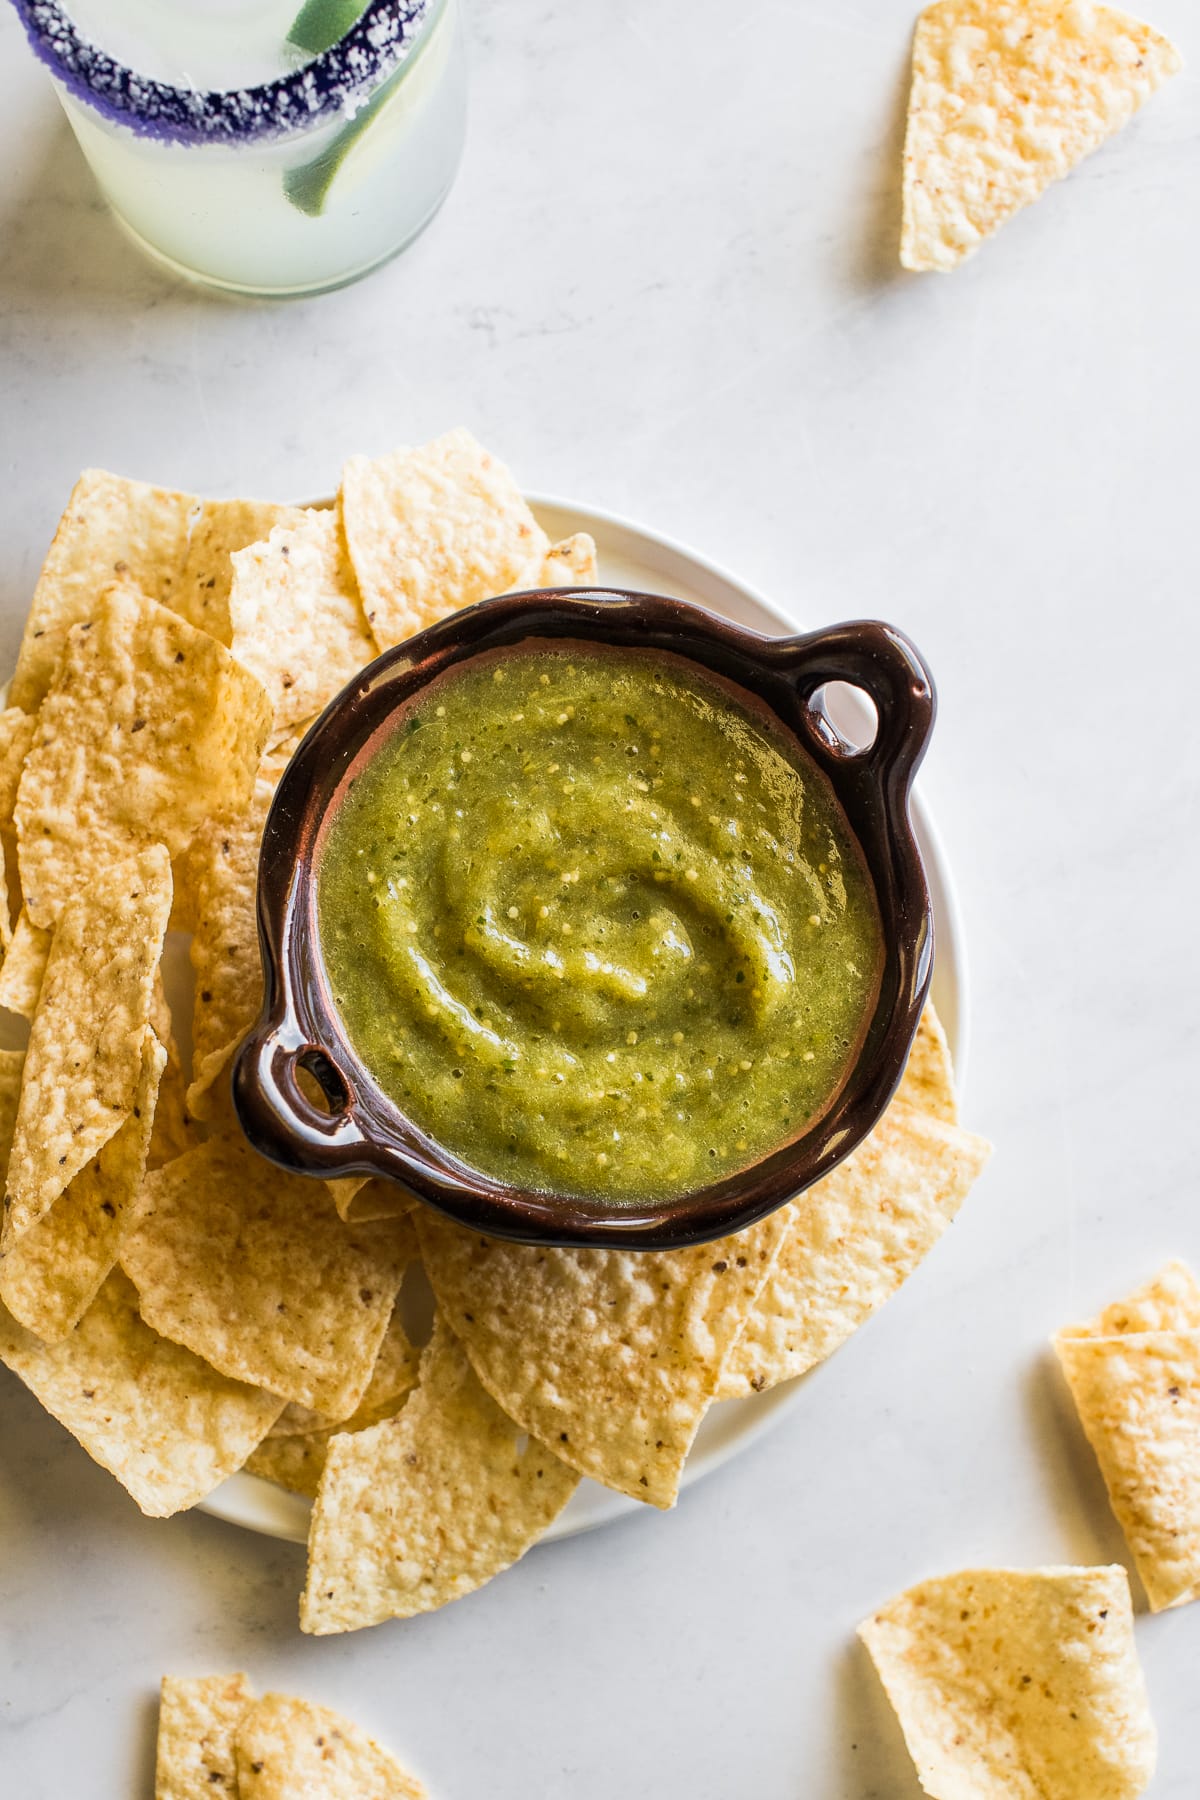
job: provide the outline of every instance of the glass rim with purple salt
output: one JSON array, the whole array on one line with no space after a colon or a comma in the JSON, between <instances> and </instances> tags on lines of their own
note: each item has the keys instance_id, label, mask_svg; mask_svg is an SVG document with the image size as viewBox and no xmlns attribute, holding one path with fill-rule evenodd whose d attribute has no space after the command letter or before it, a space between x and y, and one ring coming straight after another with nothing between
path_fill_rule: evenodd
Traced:
<instances>
[{"instance_id":1,"label":"glass rim with purple salt","mask_svg":"<svg viewBox=\"0 0 1200 1800\"><path fill-rule=\"evenodd\" d=\"M205 91L151 79L139 74L83 37L59 0L12 0L34 51L68 93L107 120L146 138L188 145L212 143L232 146L292 136L349 115L356 101L365 98L408 59L431 15L441 10L440 0L369 0L360 16L338 41L295 70L256 86Z\"/></svg>"}]
</instances>

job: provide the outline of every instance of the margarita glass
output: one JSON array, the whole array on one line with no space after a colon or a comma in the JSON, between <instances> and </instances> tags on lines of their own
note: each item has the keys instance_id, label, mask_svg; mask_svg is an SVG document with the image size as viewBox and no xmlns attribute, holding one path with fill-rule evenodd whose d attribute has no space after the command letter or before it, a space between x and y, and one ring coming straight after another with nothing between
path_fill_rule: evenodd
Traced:
<instances>
[{"instance_id":1,"label":"margarita glass","mask_svg":"<svg viewBox=\"0 0 1200 1800\"><path fill-rule=\"evenodd\" d=\"M295 295L335 287L361 276L406 246L432 217L453 183L465 133L466 91L460 0L286 0L70 0L13 0L37 55L49 66L70 124L111 207L142 247L178 271L225 288L261 295Z\"/></svg>"}]
</instances>

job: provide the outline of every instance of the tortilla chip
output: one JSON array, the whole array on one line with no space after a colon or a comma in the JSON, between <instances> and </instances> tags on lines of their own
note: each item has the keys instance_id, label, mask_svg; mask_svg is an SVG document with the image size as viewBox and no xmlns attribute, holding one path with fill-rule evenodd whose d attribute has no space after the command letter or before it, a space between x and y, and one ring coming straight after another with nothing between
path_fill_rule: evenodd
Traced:
<instances>
[{"instance_id":1,"label":"tortilla chip","mask_svg":"<svg viewBox=\"0 0 1200 1800\"><path fill-rule=\"evenodd\" d=\"M232 555L266 538L273 530L296 527L305 516L303 509L271 502L228 499L199 501L192 517L183 563L166 604L199 630L205 631L227 646L233 639L229 604L233 575ZM129 577L140 587L136 574Z\"/></svg>"},{"instance_id":2,"label":"tortilla chip","mask_svg":"<svg viewBox=\"0 0 1200 1800\"><path fill-rule=\"evenodd\" d=\"M594 586L599 578L595 542L589 534L581 532L550 546L531 586L548 587Z\"/></svg>"},{"instance_id":3,"label":"tortilla chip","mask_svg":"<svg viewBox=\"0 0 1200 1800\"><path fill-rule=\"evenodd\" d=\"M91 615L99 590L112 581L126 581L226 644L229 640L228 598L231 576L230 553L265 537L275 524L300 516L297 509L248 501L207 501L119 477L102 470L85 470L76 483L37 583L11 687L11 703L33 713L50 687L69 629Z\"/></svg>"},{"instance_id":4,"label":"tortilla chip","mask_svg":"<svg viewBox=\"0 0 1200 1800\"><path fill-rule=\"evenodd\" d=\"M418 449L402 449L376 460L355 456L344 467L340 500L344 530L371 631L381 651L443 617L484 598L523 587L531 569L540 567L550 545L507 469L488 454L465 430L456 430Z\"/></svg>"},{"instance_id":5,"label":"tortilla chip","mask_svg":"<svg viewBox=\"0 0 1200 1800\"><path fill-rule=\"evenodd\" d=\"M152 843L164 843L174 856L184 849L198 826L213 813L235 810L248 803L270 721L269 703L259 684L214 640L130 588L110 588L87 620L69 632L55 682L41 706L34 743L25 764L16 807L21 881L30 918L37 925L52 926L65 904L94 880L98 872Z\"/></svg>"},{"instance_id":6,"label":"tortilla chip","mask_svg":"<svg viewBox=\"0 0 1200 1800\"><path fill-rule=\"evenodd\" d=\"M378 652L368 627L337 511L309 511L294 525L277 527L266 540L236 553L229 605L233 629L232 654L261 681L273 704L275 732L315 716Z\"/></svg>"},{"instance_id":7,"label":"tortilla chip","mask_svg":"<svg viewBox=\"0 0 1200 1800\"><path fill-rule=\"evenodd\" d=\"M901 263L912 270L950 270L1007 220L1122 127L1160 84L1182 67L1182 58L1166 38L1135 18L1091 0L940 0L922 13L916 31L905 150Z\"/></svg>"},{"instance_id":8,"label":"tortilla chip","mask_svg":"<svg viewBox=\"0 0 1200 1800\"><path fill-rule=\"evenodd\" d=\"M946 1034L931 1000L924 1008L900 1085L892 1103L908 1104L952 1124L958 1123L958 1106L952 1061Z\"/></svg>"},{"instance_id":9,"label":"tortilla chip","mask_svg":"<svg viewBox=\"0 0 1200 1800\"><path fill-rule=\"evenodd\" d=\"M384 1219L399 1219L411 1214L420 1203L415 1196L397 1182L380 1177L346 1177L330 1179L327 1184L332 1193L339 1216L348 1222L363 1223Z\"/></svg>"},{"instance_id":10,"label":"tortilla chip","mask_svg":"<svg viewBox=\"0 0 1200 1800\"><path fill-rule=\"evenodd\" d=\"M923 1788L937 1800L1135 1800L1154 1774L1156 1739L1136 1651L1128 1582L1123 1568L1103 1567L970 1571L924 1582L899 1596L859 1628L900 1724Z\"/></svg>"},{"instance_id":11,"label":"tortilla chip","mask_svg":"<svg viewBox=\"0 0 1200 1800\"><path fill-rule=\"evenodd\" d=\"M397 1416L367 1430L333 1438L314 1507L310 1532L308 1580L301 1607L301 1629L319 1636L432 1610L477 1588L519 1559L557 1516L577 1484L578 1476L531 1435L522 1446L523 1429L497 1407L475 1376L463 1348L441 1318L421 1359L419 1384Z\"/></svg>"},{"instance_id":12,"label":"tortilla chip","mask_svg":"<svg viewBox=\"0 0 1200 1800\"><path fill-rule=\"evenodd\" d=\"M830 1355L895 1292L922 1261L954 1217L991 1152L986 1141L928 1113L895 1102L871 1134L841 1165L783 1209L787 1229L782 1249L724 1370L720 1398L744 1397L801 1374Z\"/></svg>"},{"instance_id":13,"label":"tortilla chip","mask_svg":"<svg viewBox=\"0 0 1200 1800\"><path fill-rule=\"evenodd\" d=\"M258 778L248 807L202 825L187 856L187 883L194 897L195 925L189 954L196 979L192 1029L192 1077L187 1096L188 1110L196 1117L210 1117L213 1109L213 1085L229 1063L238 1045L257 1017L263 1001L263 977L258 936L256 904L258 866L263 830L274 790L270 780Z\"/></svg>"},{"instance_id":14,"label":"tortilla chip","mask_svg":"<svg viewBox=\"0 0 1200 1800\"><path fill-rule=\"evenodd\" d=\"M1115 1514L1129 1544L1153 1612L1183 1604L1200 1596L1200 1286L1185 1265L1174 1263L1127 1301L1106 1309L1093 1324L1069 1328L1056 1337L1055 1346L1085 1432L1097 1456Z\"/></svg>"},{"instance_id":15,"label":"tortilla chip","mask_svg":"<svg viewBox=\"0 0 1200 1800\"><path fill-rule=\"evenodd\" d=\"M253 1153L238 1132L211 1139L146 1178L149 1213L123 1248L122 1264L138 1289L143 1316L157 1331L192 1350L231 1378L253 1383L341 1420L353 1412L367 1388L404 1271L403 1237L390 1225L348 1226L339 1219L324 1184L283 1172Z\"/></svg>"},{"instance_id":16,"label":"tortilla chip","mask_svg":"<svg viewBox=\"0 0 1200 1800\"><path fill-rule=\"evenodd\" d=\"M0 953L6 953L11 944L14 932L13 920L9 889L8 859L4 840L5 834L0 833Z\"/></svg>"},{"instance_id":17,"label":"tortilla chip","mask_svg":"<svg viewBox=\"0 0 1200 1800\"><path fill-rule=\"evenodd\" d=\"M149 1027L142 1038L141 1072L128 1117L37 1222L17 1237L6 1229L0 1247L0 1300L18 1322L48 1343L62 1339L76 1326L114 1266L123 1241L136 1222L159 1084L168 1056Z\"/></svg>"},{"instance_id":18,"label":"tortilla chip","mask_svg":"<svg viewBox=\"0 0 1200 1800\"><path fill-rule=\"evenodd\" d=\"M417 1381L421 1350L410 1341L396 1305L367 1388L355 1412L338 1423L309 1408L292 1403L285 1408L268 1435L247 1461L247 1471L311 1498L315 1496L331 1439L337 1434L365 1430L400 1412ZM411 1235L412 1251L416 1255L415 1234Z\"/></svg>"},{"instance_id":19,"label":"tortilla chip","mask_svg":"<svg viewBox=\"0 0 1200 1800\"><path fill-rule=\"evenodd\" d=\"M147 1157L147 1169L154 1170L185 1154L202 1140L199 1128L186 1109L187 1082L178 1045L172 1035L166 1046L167 1058L159 1087L152 1134Z\"/></svg>"},{"instance_id":20,"label":"tortilla chip","mask_svg":"<svg viewBox=\"0 0 1200 1800\"><path fill-rule=\"evenodd\" d=\"M10 882L16 884L16 838L13 818L17 793L25 759L32 742L36 723L33 716L15 706L0 712L0 948L7 950L13 938L12 907L10 901Z\"/></svg>"},{"instance_id":21,"label":"tortilla chip","mask_svg":"<svg viewBox=\"0 0 1200 1800\"><path fill-rule=\"evenodd\" d=\"M366 1390L354 1413L342 1421L333 1421L321 1413L295 1403L289 1404L246 1464L247 1471L311 1498L315 1497L330 1441L335 1434L365 1430L400 1411L417 1380L421 1350L410 1341L396 1304ZM398 1240L397 1253L408 1263L416 1259L418 1252L415 1233L410 1226Z\"/></svg>"},{"instance_id":22,"label":"tortilla chip","mask_svg":"<svg viewBox=\"0 0 1200 1800\"><path fill-rule=\"evenodd\" d=\"M1124 1298L1110 1304L1092 1321L1064 1328L1059 1337L1105 1337L1163 1331L1187 1331L1200 1328L1200 1282L1186 1264L1179 1260L1171 1260L1155 1276Z\"/></svg>"},{"instance_id":23,"label":"tortilla chip","mask_svg":"<svg viewBox=\"0 0 1200 1800\"><path fill-rule=\"evenodd\" d=\"M581 1473L660 1508L673 1505L684 1461L739 1331L771 1269L787 1227L782 1209L742 1234L697 1247L656 1253L529 1247L482 1237L422 1207L415 1216L424 1260L442 1314L463 1342L482 1384L510 1417Z\"/></svg>"},{"instance_id":24,"label":"tortilla chip","mask_svg":"<svg viewBox=\"0 0 1200 1800\"><path fill-rule=\"evenodd\" d=\"M21 910L0 970L0 1007L30 1020L35 1012L49 954L52 934L32 924L26 910Z\"/></svg>"},{"instance_id":25,"label":"tortilla chip","mask_svg":"<svg viewBox=\"0 0 1200 1800\"><path fill-rule=\"evenodd\" d=\"M155 1780L155 1800L213 1800L214 1794L228 1800L239 1800L234 1743L236 1727L253 1702L253 1691L245 1674L187 1679L167 1677L162 1679Z\"/></svg>"},{"instance_id":26,"label":"tortilla chip","mask_svg":"<svg viewBox=\"0 0 1200 1800\"><path fill-rule=\"evenodd\" d=\"M0 1050L0 1194L6 1189L8 1169L25 1059L25 1051Z\"/></svg>"},{"instance_id":27,"label":"tortilla chip","mask_svg":"<svg viewBox=\"0 0 1200 1800\"><path fill-rule=\"evenodd\" d=\"M282 1409L280 1398L226 1378L186 1350L158 1336L139 1316L136 1291L120 1271L113 1271L73 1334L49 1347L0 1310L0 1359L100 1465L111 1472L148 1516L165 1517L197 1503L242 1465Z\"/></svg>"},{"instance_id":28,"label":"tortilla chip","mask_svg":"<svg viewBox=\"0 0 1200 1800\"><path fill-rule=\"evenodd\" d=\"M165 850L158 845L126 863L97 874L65 910L53 940L29 1040L8 1181L9 1208L5 1223L4 1246L33 1227L130 1116L144 1071L145 1043L171 895L170 864Z\"/></svg>"},{"instance_id":29,"label":"tortilla chip","mask_svg":"<svg viewBox=\"0 0 1200 1800\"><path fill-rule=\"evenodd\" d=\"M36 728L35 716L14 705L0 712L0 821L6 825L11 822L14 814L17 794L26 756L31 748Z\"/></svg>"},{"instance_id":30,"label":"tortilla chip","mask_svg":"<svg viewBox=\"0 0 1200 1800\"><path fill-rule=\"evenodd\" d=\"M359 1728L333 1710L271 1692L250 1707L237 1726L236 1743L239 1800L425 1800L425 1789Z\"/></svg>"}]
</instances>

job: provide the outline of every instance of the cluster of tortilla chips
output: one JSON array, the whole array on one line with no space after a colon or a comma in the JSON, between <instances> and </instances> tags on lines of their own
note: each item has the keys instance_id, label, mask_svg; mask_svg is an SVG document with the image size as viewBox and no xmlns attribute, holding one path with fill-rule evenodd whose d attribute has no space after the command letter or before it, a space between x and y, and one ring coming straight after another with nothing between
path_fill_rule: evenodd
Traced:
<instances>
[{"instance_id":1,"label":"cluster of tortilla chips","mask_svg":"<svg viewBox=\"0 0 1200 1800\"><path fill-rule=\"evenodd\" d=\"M1171 42L1140 20L1092 0L937 0L920 15L913 48L912 79L904 157L901 263L912 270L950 270L1014 214L1126 124L1147 98L1183 64Z\"/></svg>"},{"instance_id":2,"label":"cluster of tortilla chips","mask_svg":"<svg viewBox=\"0 0 1200 1800\"><path fill-rule=\"evenodd\" d=\"M508 587L595 581L595 547L585 535L552 545L503 468L461 431L422 449L351 463L336 507L306 510L265 503L209 502L92 470L79 478L38 582L0 732L0 1006L27 1024L25 1047L0 1051L0 1159L7 1173L0 1247L0 1357L149 1514L166 1515L195 1503L244 1466L314 1494L328 1457L395 1418L416 1386L431 1458L441 1430L459 1433L449 1451L477 1504L454 1505L470 1554L448 1591L461 1591L518 1556L566 1497L575 1476L546 1480L528 1457L529 1520L520 1522L521 1492L496 1520L484 1463L504 1459L517 1433L476 1386L462 1355L456 1394L444 1374L457 1345L441 1330L424 1356L400 1317L399 1288L420 1254L406 1193L381 1182L314 1183L283 1174L250 1151L228 1105L229 1061L262 1002L254 901L259 847L274 789L300 733L340 687L408 629ZM189 934L194 1004L174 1019L162 970L167 929Z\"/></svg>"},{"instance_id":3,"label":"cluster of tortilla chips","mask_svg":"<svg viewBox=\"0 0 1200 1800\"><path fill-rule=\"evenodd\" d=\"M661 1254L524 1248L464 1232L381 1180L319 1183L282 1173L249 1150L229 1105L229 1062L262 1003L254 892L264 822L289 752L314 714L380 650L454 609L512 587L595 583L595 547L583 534L552 545L506 470L461 431L419 449L350 460L332 510L207 503L94 472L80 479L39 582L8 712L0 714L0 828L20 907L0 970L0 1005L29 1022L27 1048L0 1054L0 1154L9 1160L0 1254L0 1357L149 1514L191 1506L241 1468L313 1499L303 1628L323 1634L438 1608L507 1569L547 1530L584 1475L658 1508L672 1505L696 1430L715 1399L761 1391L820 1362L904 1281L950 1223L988 1149L959 1126L948 1050L933 1011L926 1013L900 1093L870 1140L820 1186L749 1230L720 1242ZM190 935L191 1016L173 1018L161 967L167 929Z\"/></svg>"},{"instance_id":4,"label":"cluster of tortilla chips","mask_svg":"<svg viewBox=\"0 0 1200 1800\"><path fill-rule=\"evenodd\" d=\"M1109 1306L1089 1323L1066 1328L1055 1337L1055 1347L1085 1431L1099 1461L1114 1512L1127 1539L1153 1612L1188 1602L1200 1595L1200 1283L1185 1265L1175 1261L1126 1299Z\"/></svg>"},{"instance_id":5,"label":"cluster of tortilla chips","mask_svg":"<svg viewBox=\"0 0 1200 1800\"><path fill-rule=\"evenodd\" d=\"M227 1800L371 1800L425 1800L425 1788L361 1729L331 1709L276 1692L256 1699L244 1673L227 1676L184 1678L166 1677L162 1680L155 1780L155 1800L210 1800L215 1793Z\"/></svg>"},{"instance_id":6,"label":"cluster of tortilla chips","mask_svg":"<svg viewBox=\"0 0 1200 1800\"><path fill-rule=\"evenodd\" d=\"M924 1790L936 1800L1136 1800L1155 1772L1156 1739L1135 1644L1128 1578L1120 1567L1052 1568L1025 1571L998 1569L968 1571L923 1582L894 1599L859 1628L895 1712Z\"/></svg>"}]
</instances>

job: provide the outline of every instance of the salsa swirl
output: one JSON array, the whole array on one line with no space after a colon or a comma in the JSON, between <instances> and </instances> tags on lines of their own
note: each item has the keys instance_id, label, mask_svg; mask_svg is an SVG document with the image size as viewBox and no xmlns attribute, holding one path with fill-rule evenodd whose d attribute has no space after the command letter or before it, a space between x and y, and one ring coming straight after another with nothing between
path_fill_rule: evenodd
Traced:
<instances>
[{"instance_id":1,"label":"salsa swirl","mask_svg":"<svg viewBox=\"0 0 1200 1800\"><path fill-rule=\"evenodd\" d=\"M838 1092L871 1015L883 957L879 913L860 852L823 773L751 699L679 657L557 641L482 656L431 683L358 774L325 836L318 873L319 933L330 984L355 1049L384 1091L434 1140L483 1172L526 1188L629 1202L689 1191L751 1163L816 1120Z\"/></svg>"}]
</instances>

